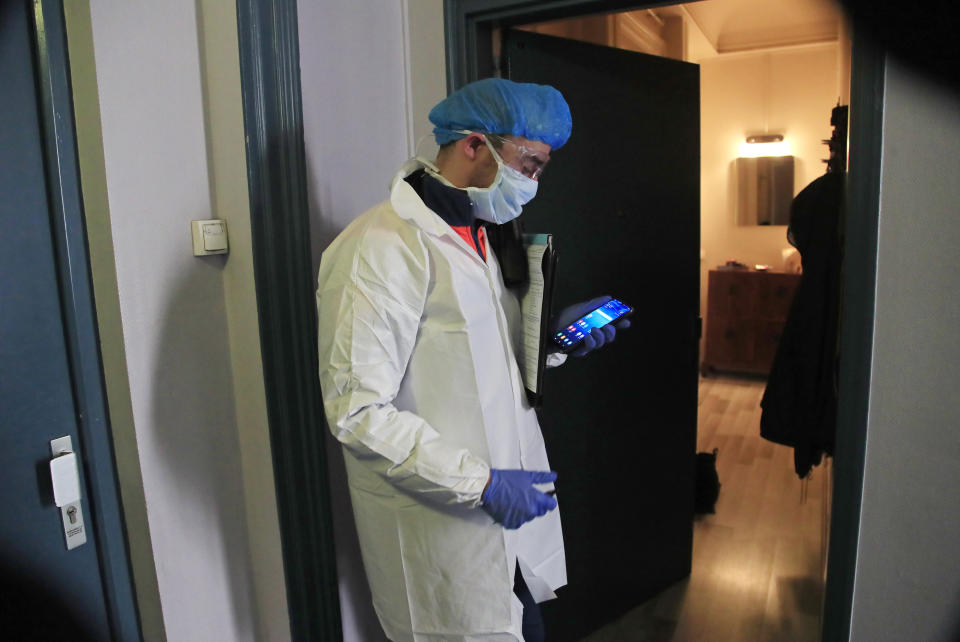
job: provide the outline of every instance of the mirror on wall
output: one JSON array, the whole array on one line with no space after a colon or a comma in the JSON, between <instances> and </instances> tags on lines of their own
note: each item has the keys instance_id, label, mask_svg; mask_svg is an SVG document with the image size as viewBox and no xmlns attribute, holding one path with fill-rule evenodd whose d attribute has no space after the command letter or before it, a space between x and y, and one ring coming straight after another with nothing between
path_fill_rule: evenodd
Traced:
<instances>
[{"instance_id":1,"label":"mirror on wall","mask_svg":"<svg viewBox=\"0 0 960 642\"><path fill-rule=\"evenodd\" d=\"M737 187L737 221L739 225L785 225L789 224L790 207L794 194L794 156L762 156L760 157L741 157L736 159Z\"/></svg>"}]
</instances>

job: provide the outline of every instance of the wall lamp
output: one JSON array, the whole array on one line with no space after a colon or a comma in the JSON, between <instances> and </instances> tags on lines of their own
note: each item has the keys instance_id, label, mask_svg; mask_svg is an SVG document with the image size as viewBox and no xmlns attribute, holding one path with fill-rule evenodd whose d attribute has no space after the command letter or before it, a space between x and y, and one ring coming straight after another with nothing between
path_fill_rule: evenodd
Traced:
<instances>
[{"instance_id":1,"label":"wall lamp","mask_svg":"<svg viewBox=\"0 0 960 642\"><path fill-rule=\"evenodd\" d=\"M744 143L740 143L739 156L743 158L772 157L781 156L791 156L791 150L790 143L783 140L783 136L779 134L773 135L760 135L748 136Z\"/></svg>"},{"instance_id":2,"label":"wall lamp","mask_svg":"<svg viewBox=\"0 0 960 642\"><path fill-rule=\"evenodd\" d=\"M789 223L790 207L794 194L794 158L791 154L790 145L780 134L748 136L740 148L740 156L736 161L737 183L737 220L740 225L785 225Z\"/></svg>"}]
</instances>

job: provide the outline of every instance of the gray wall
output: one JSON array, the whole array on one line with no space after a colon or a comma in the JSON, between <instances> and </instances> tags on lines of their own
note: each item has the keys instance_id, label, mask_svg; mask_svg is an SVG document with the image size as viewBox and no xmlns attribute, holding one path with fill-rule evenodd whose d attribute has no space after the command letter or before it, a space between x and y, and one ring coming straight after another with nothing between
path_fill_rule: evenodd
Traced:
<instances>
[{"instance_id":1,"label":"gray wall","mask_svg":"<svg viewBox=\"0 0 960 642\"><path fill-rule=\"evenodd\" d=\"M852 641L872 642L910 640L960 640L960 512L956 507L960 483L960 333L960 122L960 98L892 63L886 77L874 353L860 534L852 618Z\"/></svg>"},{"instance_id":2,"label":"gray wall","mask_svg":"<svg viewBox=\"0 0 960 642\"><path fill-rule=\"evenodd\" d=\"M73 1L68 31L72 52L93 52L76 60L77 90L83 183L100 326L110 406L138 597L141 601L146 640L289 640L289 634L266 414L253 277L241 107L235 5L214 0L169 0L165 2L93 0L87 12L78 10ZM227 218L232 247L229 256L192 257L190 219Z\"/></svg>"},{"instance_id":3,"label":"gray wall","mask_svg":"<svg viewBox=\"0 0 960 642\"><path fill-rule=\"evenodd\" d=\"M446 94L442 0L403 0L393 3L369 3L352 0L300 1L298 5L302 90L314 274L324 248L355 216L388 197L389 184L401 164L414 153L415 141L428 131L427 111ZM385 639L375 616L362 567L339 444L327 433L327 442L344 642L374 642Z\"/></svg>"},{"instance_id":4,"label":"gray wall","mask_svg":"<svg viewBox=\"0 0 960 642\"><path fill-rule=\"evenodd\" d=\"M328 0L322 3L305 0L298 3L298 12L304 128L313 250L316 265L323 248L357 215L387 197L389 183L399 166L408 156L407 90L403 8L400 3L360 3L349 0Z\"/></svg>"}]
</instances>

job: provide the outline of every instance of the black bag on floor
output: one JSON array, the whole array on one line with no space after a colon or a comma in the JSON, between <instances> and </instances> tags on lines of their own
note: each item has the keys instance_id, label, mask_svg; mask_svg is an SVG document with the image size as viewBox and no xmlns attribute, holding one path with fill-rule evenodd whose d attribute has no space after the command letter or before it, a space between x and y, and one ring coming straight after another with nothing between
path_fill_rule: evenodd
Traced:
<instances>
[{"instance_id":1,"label":"black bag on floor","mask_svg":"<svg viewBox=\"0 0 960 642\"><path fill-rule=\"evenodd\" d=\"M719 449L715 449L711 452L700 452L696 454L694 512L698 514L713 514L721 485L716 467L716 461Z\"/></svg>"}]
</instances>

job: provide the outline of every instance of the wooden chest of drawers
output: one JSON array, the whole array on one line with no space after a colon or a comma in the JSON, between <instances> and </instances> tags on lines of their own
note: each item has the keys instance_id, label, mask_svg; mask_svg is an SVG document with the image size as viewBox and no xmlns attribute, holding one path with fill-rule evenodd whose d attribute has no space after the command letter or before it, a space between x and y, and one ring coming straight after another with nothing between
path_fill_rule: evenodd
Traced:
<instances>
[{"instance_id":1,"label":"wooden chest of drawers","mask_svg":"<svg viewBox=\"0 0 960 642\"><path fill-rule=\"evenodd\" d=\"M709 272L707 308L705 352L702 367L704 374L713 370L736 371L763 374L769 373L796 288L801 275L748 270L713 270Z\"/></svg>"}]
</instances>

